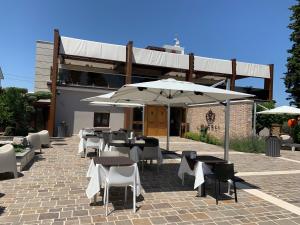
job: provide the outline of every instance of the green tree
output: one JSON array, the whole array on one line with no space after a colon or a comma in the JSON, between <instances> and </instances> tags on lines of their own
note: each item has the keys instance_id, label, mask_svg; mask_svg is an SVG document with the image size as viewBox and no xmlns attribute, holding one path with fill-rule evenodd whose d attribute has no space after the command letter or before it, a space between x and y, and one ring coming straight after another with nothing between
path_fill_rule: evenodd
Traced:
<instances>
[{"instance_id":1,"label":"green tree","mask_svg":"<svg viewBox=\"0 0 300 225\"><path fill-rule=\"evenodd\" d=\"M1 89L0 96L0 127L3 131L7 127L13 127L17 135L27 135L31 120L35 115L35 109L34 104L40 99L47 99L51 98L51 94L44 92L31 93L27 93L27 89L18 88L14 87L8 87L10 88Z\"/></svg>"},{"instance_id":2,"label":"green tree","mask_svg":"<svg viewBox=\"0 0 300 225\"><path fill-rule=\"evenodd\" d=\"M291 49L288 50L289 56L287 59L287 71L285 75L284 82L286 87L286 91L289 95L290 96L286 99L289 100L291 105L297 105L295 106L300 107L300 0L297 0L297 4L291 7L290 9L292 12L290 19L291 22L288 27L292 30L292 32L290 36L290 40L293 44Z\"/></svg>"},{"instance_id":3,"label":"green tree","mask_svg":"<svg viewBox=\"0 0 300 225\"><path fill-rule=\"evenodd\" d=\"M282 124L288 120L292 116L280 115L263 114L259 114L257 115L256 124L256 132L258 133L265 127L269 128L270 129L272 124ZM257 107L257 112L263 111L267 109L264 108L272 109L275 108L275 102L273 101L269 101L271 102L266 102L258 104Z\"/></svg>"}]
</instances>

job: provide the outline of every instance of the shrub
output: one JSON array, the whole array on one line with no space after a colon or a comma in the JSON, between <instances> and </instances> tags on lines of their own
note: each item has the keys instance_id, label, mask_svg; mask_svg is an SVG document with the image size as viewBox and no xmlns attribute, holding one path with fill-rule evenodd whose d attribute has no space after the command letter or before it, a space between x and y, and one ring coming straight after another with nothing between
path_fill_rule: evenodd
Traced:
<instances>
[{"instance_id":1,"label":"shrub","mask_svg":"<svg viewBox=\"0 0 300 225\"><path fill-rule=\"evenodd\" d=\"M15 129L16 128L12 127L9 126L5 128L4 135L7 136L14 136L15 134Z\"/></svg>"},{"instance_id":2,"label":"shrub","mask_svg":"<svg viewBox=\"0 0 300 225\"><path fill-rule=\"evenodd\" d=\"M196 133L190 132L186 132L185 134L185 138L197 141L201 140L200 139L200 135Z\"/></svg>"},{"instance_id":3,"label":"shrub","mask_svg":"<svg viewBox=\"0 0 300 225\"><path fill-rule=\"evenodd\" d=\"M21 152L23 152L24 151L26 147L23 145L19 145L13 144L14 148L14 150L16 153Z\"/></svg>"},{"instance_id":4,"label":"shrub","mask_svg":"<svg viewBox=\"0 0 300 225\"><path fill-rule=\"evenodd\" d=\"M217 138L212 135L208 134L205 132L201 132L200 134L192 132L186 132L185 134L185 138L197 141L201 141L202 142L216 145L220 145L221 143Z\"/></svg>"},{"instance_id":5,"label":"shrub","mask_svg":"<svg viewBox=\"0 0 300 225\"><path fill-rule=\"evenodd\" d=\"M300 143L300 125L296 125L293 129L293 133L292 131L293 135L293 139L295 143Z\"/></svg>"},{"instance_id":6,"label":"shrub","mask_svg":"<svg viewBox=\"0 0 300 225\"><path fill-rule=\"evenodd\" d=\"M232 138L230 141L230 149L237 151L255 153L265 153L266 144L265 143L265 139L257 137L244 137L242 138Z\"/></svg>"}]
</instances>

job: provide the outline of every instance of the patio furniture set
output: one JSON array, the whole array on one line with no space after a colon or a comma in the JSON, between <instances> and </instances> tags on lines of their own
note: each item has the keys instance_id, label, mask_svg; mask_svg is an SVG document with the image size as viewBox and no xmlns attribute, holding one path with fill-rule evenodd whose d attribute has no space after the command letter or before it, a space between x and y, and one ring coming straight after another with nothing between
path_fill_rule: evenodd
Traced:
<instances>
[{"instance_id":1,"label":"patio furniture set","mask_svg":"<svg viewBox=\"0 0 300 225\"><path fill-rule=\"evenodd\" d=\"M91 148L96 150L96 157L92 157L86 177L90 179L86 192L87 197L90 199L94 197L94 202L96 202L96 195L100 192L102 187L104 190L102 199L106 209L106 215L108 215L109 192L110 186L125 187L125 203L127 200L127 187L130 186L133 192L133 211L136 212L136 197L140 195L142 190L138 164L141 160L142 173L144 170L144 160L156 160L159 169L163 159L157 138L141 137L137 139L132 132L128 132L123 130L111 132L96 132L92 129L84 129L80 131L80 144L79 149L82 156L86 156L87 149ZM181 162L179 168L178 175L182 180L182 185L184 185L184 176L187 174L195 176L195 181L194 188L197 188L201 196L206 196L205 186L206 180L214 180L215 188L216 204L218 204L221 182L229 182L229 189L233 185L235 196L235 200L237 203L236 187L235 182L240 180L234 176L233 164L227 163L227 161L213 156L197 156L195 151L183 151Z\"/></svg>"},{"instance_id":2,"label":"patio furniture set","mask_svg":"<svg viewBox=\"0 0 300 225\"><path fill-rule=\"evenodd\" d=\"M15 178L19 177L17 171L22 171L23 168L33 159L35 154L35 150L42 152L42 147L50 147L50 139L49 134L47 130L44 130L37 133L30 133L25 137L12 137L12 140L4 141L2 142L3 146L0 147L0 173L8 172L12 172ZM25 151L16 154L14 147L14 145L22 145L26 147Z\"/></svg>"}]
</instances>

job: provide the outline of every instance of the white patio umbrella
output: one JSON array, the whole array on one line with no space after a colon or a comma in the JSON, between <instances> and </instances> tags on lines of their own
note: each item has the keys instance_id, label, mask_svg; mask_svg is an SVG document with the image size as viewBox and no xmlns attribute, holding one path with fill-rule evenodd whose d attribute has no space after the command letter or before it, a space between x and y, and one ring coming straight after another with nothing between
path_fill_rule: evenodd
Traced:
<instances>
[{"instance_id":1,"label":"white patio umbrella","mask_svg":"<svg viewBox=\"0 0 300 225\"><path fill-rule=\"evenodd\" d=\"M167 139L167 151L169 148L169 131L170 109L170 105L183 104L187 106L191 104L196 104L212 102L222 102L233 99L241 99L251 97L253 97L253 95L221 89L217 88L200 85L190 82L183 81L179 81L174 79L162 79L162 80L124 85L110 97L112 101L123 100L129 100L133 102L138 101L136 102L142 101L146 104L150 103L160 105L168 105L168 116ZM225 155L227 155L228 149L225 148ZM230 141L225 139L225 143L226 142Z\"/></svg>"},{"instance_id":2,"label":"white patio umbrella","mask_svg":"<svg viewBox=\"0 0 300 225\"><path fill-rule=\"evenodd\" d=\"M296 115L300 115L300 109L295 107L287 106L279 106L281 107L277 107L273 109L263 111L256 113L259 114L287 114Z\"/></svg>"},{"instance_id":3,"label":"white patio umbrella","mask_svg":"<svg viewBox=\"0 0 300 225\"><path fill-rule=\"evenodd\" d=\"M143 104L133 103L118 103L114 102L100 101L93 101L89 103L90 105L101 106L108 106L125 107L130 107L134 108L137 107L141 107L145 106Z\"/></svg>"}]
</instances>

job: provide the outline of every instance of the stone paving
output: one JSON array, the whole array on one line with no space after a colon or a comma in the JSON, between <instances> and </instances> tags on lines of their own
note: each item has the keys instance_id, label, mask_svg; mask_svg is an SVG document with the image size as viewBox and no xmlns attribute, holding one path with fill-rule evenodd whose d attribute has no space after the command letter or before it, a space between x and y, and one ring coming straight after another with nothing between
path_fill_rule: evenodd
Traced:
<instances>
[{"instance_id":1,"label":"stone paving","mask_svg":"<svg viewBox=\"0 0 300 225\"><path fill-rule=\"evenodd\" d=\"M209 189L207 197L197 197L197 191L192 189L194 180L191 176L187 178L184 187L181 182L177 175L179 160L175 154L166 155L166 159L158 174L155 165L148 165L141 175L142 185L145 191L137 199L138 211L134 214L132 210L132 202L125 204L122 190L116 188L111 191L112 201L108 207L113 210L109 216L105 217L105 209L102 203L102 197L98 195L96 205L86 198L85 192L88 182L86 175L90 159L77 157L78 137L72 137L64 140L52 142L54 148L44 149L42 154L37 154L34 163L27 171L23 171L18 179L0 179L0 224L51 224L55 225L70 224L100 224L123 225L131 224L135 225L168 224L276 224L300 224L300 216L250 194L242 190L238 190L238 204L229 197L223 195L219 205L215 205L215 200ZM262 191L298 206L300 189L298 173L293 175L285 175L251 176L243 177L245 181L256 186ZM299 163L252 154L242 154L231 152L230 158L235 164L238 172L268 171L282 171L299 169ZM172 150L179 151L189 149L194 149L205 153L209 152L217 156L222 156L222 149L219 147L177 138L171 146ZM285 157L297 158L286 153ZM300 152L295 152L294 154L298 156Z\"/></svg>"}]
</instances>

